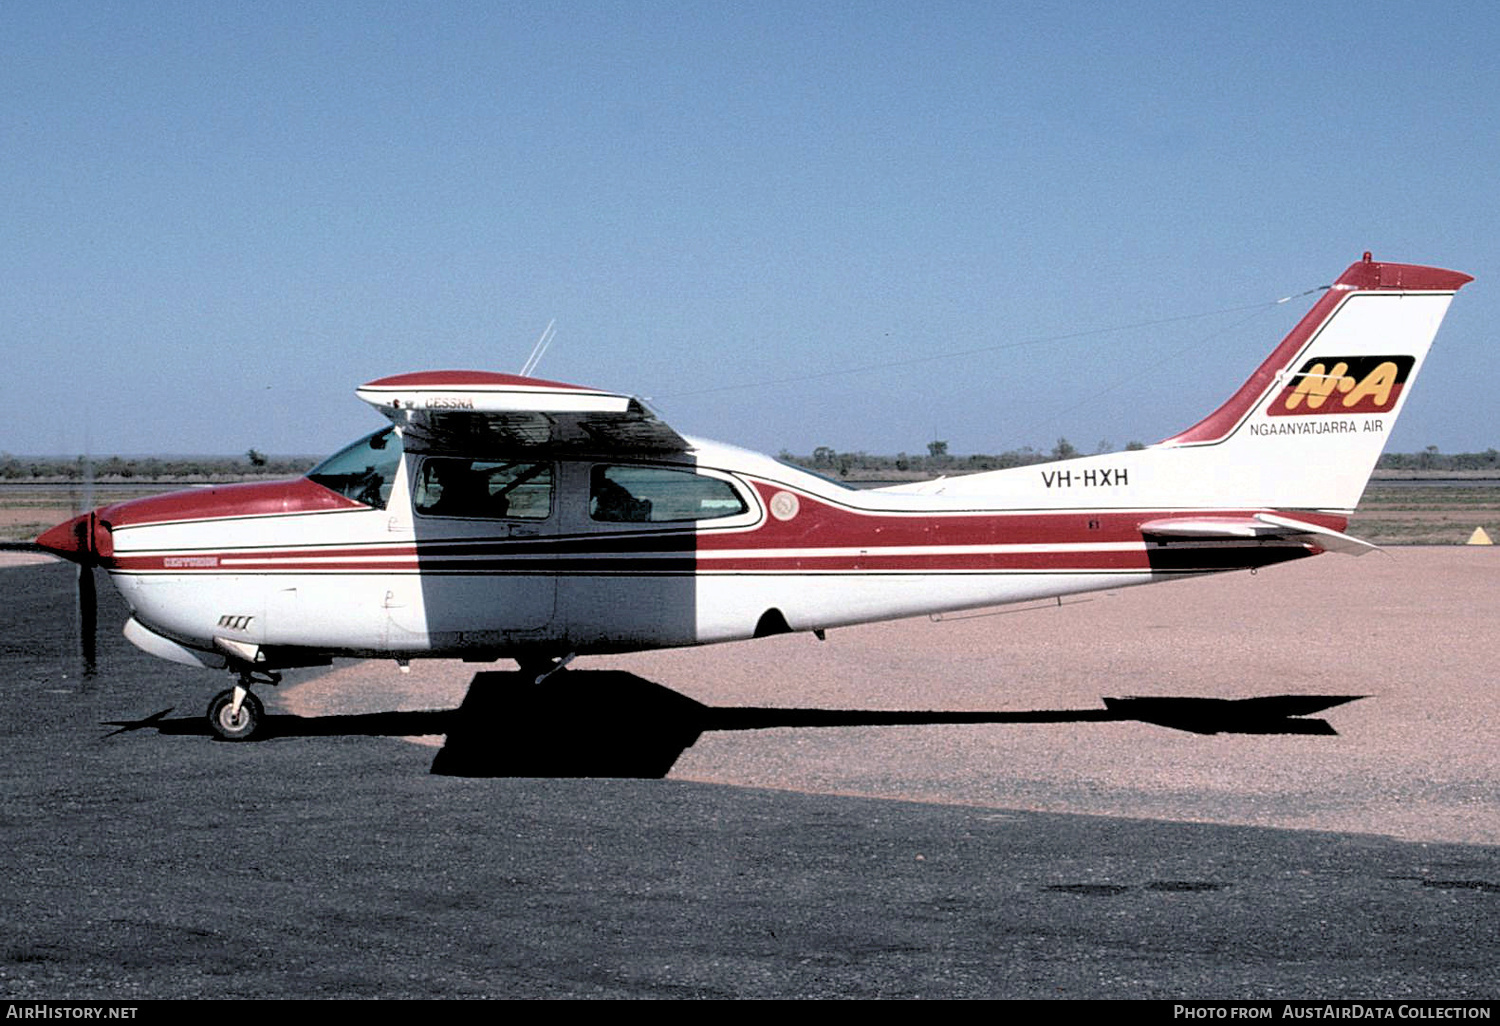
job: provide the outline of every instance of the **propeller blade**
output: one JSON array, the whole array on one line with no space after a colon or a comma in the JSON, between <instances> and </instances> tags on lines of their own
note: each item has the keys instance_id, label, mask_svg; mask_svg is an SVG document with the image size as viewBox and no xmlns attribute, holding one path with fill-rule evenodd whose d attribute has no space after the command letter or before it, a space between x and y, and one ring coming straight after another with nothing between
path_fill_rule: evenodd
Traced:
<instances>
[{"instance_id":1,"label":"propeller blade","mask_svg":"<svg viewBox=\"0 0 1500 1026\"><path fill-rule=\"evenodd\" d=\"M91 563L80 563L77 568L77 602L79 617L79 643L83 677L87 679L94 677L97 667L96 654L98 607L94 569Z\"/></svg>"},{"instance_id":2,"label":"propeller blade","mask_svg":"<svg viewBox=\"0 0 1500 1026\"><path fill-rule=\"evenodd\" d=\"M97 594L94 571L100 560L100 537L104 539L104 555L109 553L108 526L99 522L96 512L85 512L43 533L36 541L37 548L77 564L78 573L76 586L80 653L84 678L91 678L96 673Z\"/></svg>"},{"instance_id":3,"label":"propeller blade","mask_svg":"<svg viewBox=\"0 0 1500 1026\"><path fill-rule=\"evenodd\" d=\"M98 540L99 524L94 502L94 464L92 460L89 425L85 419L85 451L83 459L83 492L79 513L86 515L87 559L80 561L78 568L77 600L79 615L79 646L83 677L86 681L93 678L96 672L97 596L94 568L99 558Z\"/></svg>"},{"instance_id":4,"label":"propeller blade","mask_svg":"<svg viewBox=\"0 0 1500 1026\"><path fill-rule=\"evenodd\" d=\"M85 514L43 534L40 542L0 541L0 552L14 552L44 554L69 560L77 564L76 598L79 632L79 650L85 679L93 677L97 669L97 632L98 610L97 586L94 574L97 557L90 538L90 514Z\"/></svg>"}]
</instances>

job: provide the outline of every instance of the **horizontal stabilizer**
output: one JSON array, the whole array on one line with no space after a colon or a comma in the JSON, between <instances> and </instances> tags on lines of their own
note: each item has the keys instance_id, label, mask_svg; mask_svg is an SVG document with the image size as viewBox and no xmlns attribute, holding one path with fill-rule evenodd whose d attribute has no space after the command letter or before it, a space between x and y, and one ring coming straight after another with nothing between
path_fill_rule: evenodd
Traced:
<instances>
[{"instance_id":1,"label":"horizontal stabilizer","mask_svg":"<svg viewBox=\"0 0 1500 1026\"><path fill-rule=\"evenodd\" d=\"M1165 518L1142 523L1139 528L1143 533L1159 538L1177 538L1189 540L1257 540L1292 541L1315 546L1323 550L1358 556L1374 550L1377 546L1332 529L1274 514L1259 513L1249 516L1224 516Z\"/></svg>"},{"instance_id":2,"label":"horizontal stabilizer","mask_svg":"<svg viewBox=\"0 0 1500 1026\"><path fill-rule=\"evenodd\" d=\"M1255 515L1259 521L1286 529L1287 537L1304 539L1324 550L1357 556L1379 549L1374 544L1331 529L1273 514L1263 513Z\"/></svg>"}]
</instances>

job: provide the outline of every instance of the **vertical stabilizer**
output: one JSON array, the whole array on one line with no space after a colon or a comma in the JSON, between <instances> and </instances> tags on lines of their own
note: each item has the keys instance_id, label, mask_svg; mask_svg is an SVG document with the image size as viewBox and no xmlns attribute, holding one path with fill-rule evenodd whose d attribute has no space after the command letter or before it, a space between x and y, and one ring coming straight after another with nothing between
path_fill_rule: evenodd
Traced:
<instances>
[{"instance_id":1,"label":"vertical stabilizer","mask_svg":"<svg viewBox=\"0 0 1500 1026\"><path fill-rule=\"evenodd\" d=\"M901 488L905 492L983 497L990 503L1031 509L1312 510L1346 515L1356 506L1409 393L1452 297L1471 277L1463 273L1425 266L1375 262L1368 255L1347 269L1225 404L1191 428L1146 449L973 475Z\"/></svg>"},{"instance_id":2,"label":"vertical stabilizer","mask_svg":"<svg viewBox=\"0 0 1500 1026\"><path fill-rule=\"evenodd\" d=\"M1377 462L1455 292L1473 278L1463 273L1425 266L1373 262L1368 254L1344 273L1236 393L1216 411L1191 428L1160 443L1159 449L1201 451L1189 463L1210 473L1222 500L1214 504L1338 510L1353 510Z\"/></svg>"}]
</instances>

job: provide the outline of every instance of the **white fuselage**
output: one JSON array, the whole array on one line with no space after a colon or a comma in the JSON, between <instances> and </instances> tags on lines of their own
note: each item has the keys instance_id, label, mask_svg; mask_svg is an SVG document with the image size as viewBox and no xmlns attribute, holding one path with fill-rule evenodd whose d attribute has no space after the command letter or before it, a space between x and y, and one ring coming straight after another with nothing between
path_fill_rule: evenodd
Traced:
<instances>
[{"instance_id":1,"label":"white fuselage","mask_svg":"<svg viewBox=\"0 0 1500 1026\"><path fill-rule=\"evenodd\" d=\"M384 509L356 505L229 516L197 515L132 524L126 508L114 513L112 575L140 626L194 651L225 652L227 642L285 666L305 653L362 656L497 658L694 645L1012 602L1143 583L1168 575L1259 564L1310 552L1305 546L1246 544L1230 563L1154 560L1137 526L1162 509L1003 511L971 498L852 490L740 450L700 442L692 457L662 463L730 488L743 507L724 516L668 523L599 521L590 514L590 473L611 461L554 461L552 509L542 519L473 519L422 515L413 508L412 485L424 456L404 455Z\"/></svg>"}]
</instances>

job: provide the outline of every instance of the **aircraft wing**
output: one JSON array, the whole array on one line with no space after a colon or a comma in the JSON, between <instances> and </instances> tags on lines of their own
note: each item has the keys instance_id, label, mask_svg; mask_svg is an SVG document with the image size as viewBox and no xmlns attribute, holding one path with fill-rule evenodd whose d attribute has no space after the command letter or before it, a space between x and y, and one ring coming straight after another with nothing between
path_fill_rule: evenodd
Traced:
<instances>
[{"instance_id":1,"label":"aircraft wing","mask_svg":"<svg viewBox=\"0 0 1500 1026\"><path fill-rule=\"evenodd\" d=\"M399 375L375 380L360 387L356 394L391 419L401 433L406 450L475 453L568 453L622 456L681 452L692 446L635 397L580 386L502 373L475 371L440 371Z\"/></svg>"},{"instance_id":2,"label":"aircraft wing","mask_svg":"<svg viewBox=\"0 0 1500 1026\"><path fill-rule=\"evenodd\" d=\"M1377 549L1376 545L1325 527L1270 513L1257 513L1252 515L1167 518L1145 522L1139 526L1142 533L1151 537L1190 540L1236 539L1296 541L1330 551L1358 556Z\"/></svg>"}]
</instances>

